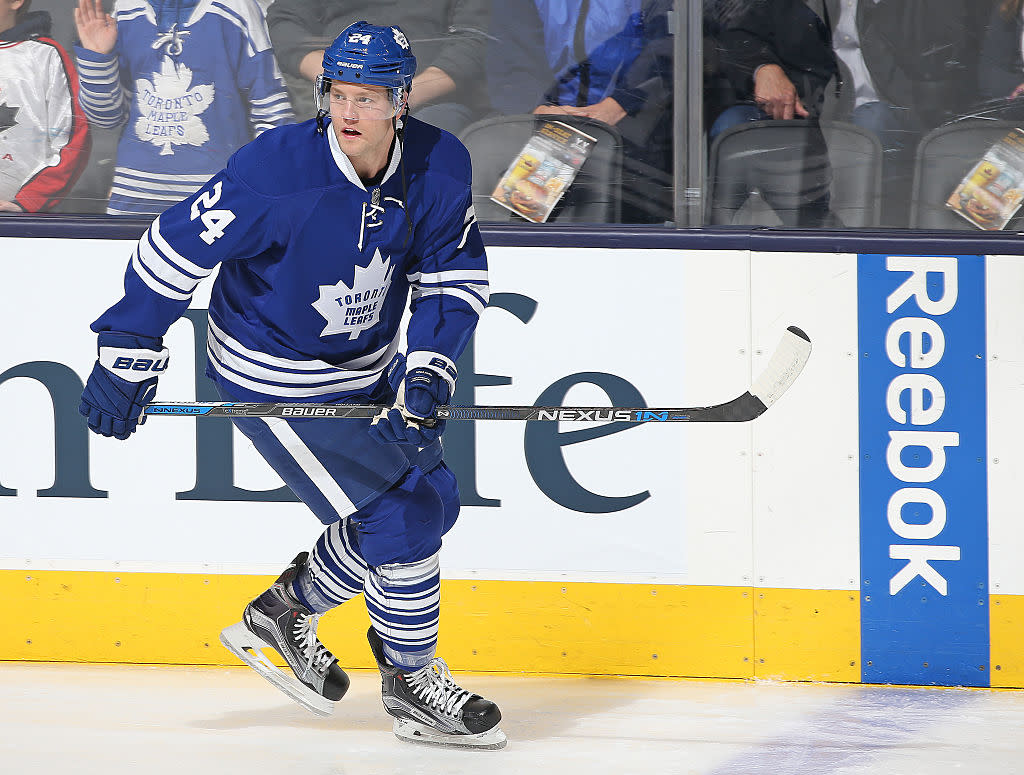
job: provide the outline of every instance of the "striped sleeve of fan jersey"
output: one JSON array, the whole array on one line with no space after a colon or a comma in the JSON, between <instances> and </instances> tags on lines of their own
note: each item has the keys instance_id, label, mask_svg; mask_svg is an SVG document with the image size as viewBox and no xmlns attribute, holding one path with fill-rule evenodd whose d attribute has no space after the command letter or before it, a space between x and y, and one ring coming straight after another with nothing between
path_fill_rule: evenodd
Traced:
<instances>
[{"instance_id":1,"label":"striped sleeve of fan jersey","mask_svg":"<svg viewBox=\"0 0 1024 775\"><path fill-rule=\"evenodd\" d=\"M128 109L121 83L117 54L105 55L77 46L75 51L79 82L79 102L87 117L94 126L102 128L116 128L124 122Z\"/></svg>"}]
</instances>

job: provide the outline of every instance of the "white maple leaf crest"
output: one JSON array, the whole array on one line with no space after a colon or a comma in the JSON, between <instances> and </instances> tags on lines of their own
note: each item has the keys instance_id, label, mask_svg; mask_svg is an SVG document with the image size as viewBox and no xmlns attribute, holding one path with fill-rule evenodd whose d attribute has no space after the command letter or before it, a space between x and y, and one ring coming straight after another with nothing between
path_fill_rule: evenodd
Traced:
<instances>
[{"instance_id":1,"label":"white maple leaf crest","mask_svg":"<svg viewBox=\"0 0 1024 775\"><path fill-rule=\"evenodd\" d=\"M135 124L135 131L140 140L151 142L161 148L160 155L173 155L175 145L201 146L210 139L204 123L199 117L214 102L214 84L192 85L193 72L183 65L177 65L169 58L163 58L160 73L153 73L152 80L137 79L135 92L139 108L139 117Z\"/></svg>"},{"instance_id":2,"label":"white maple leaf crest","mask_svg":"<svg viewBox=\"0 0 1024 775\"><path fill-rule=\"evenodd\" d=\"M390 258L383 260L380 251L376 249L372 258L366 267L355 266L352 287L340 280L335 285L319 285L319 298L312 303L313 308L328 322L319 336L347 333L350 340L358 337L362 332L371 328L379 322L381 310L392 280L393 269Z\"/></svg>"}]
</instances>

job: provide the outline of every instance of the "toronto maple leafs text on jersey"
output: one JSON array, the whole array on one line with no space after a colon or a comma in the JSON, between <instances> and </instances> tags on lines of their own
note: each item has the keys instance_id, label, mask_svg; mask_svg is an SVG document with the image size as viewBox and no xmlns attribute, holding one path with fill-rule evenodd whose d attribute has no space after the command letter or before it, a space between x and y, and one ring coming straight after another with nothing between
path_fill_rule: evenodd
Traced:
<instances>
[{"instance_id":1,"label":"toronto maple leafs text on jersey","mask_svg":"<svg viewBox=\"0 0 1024 775\"><path fill-rule=\"evenodd\" d=\"M407 305L411 310L407 332L409 365L453 364L467 344L489 297L486 256L472 207L469 153L453 135L406 117L404 157L397 143L380 184L365 186L338 145L333 129L317 134L315 120L270 130L235 154L227 166L194 195L160 214L138 243L125 273L125 296L94 323L93 328L160 337L186 309L198 284L220 266L211 294L207 374L240 400L341 400L370 392L400 347L400 324Z\"/></svg>"},{"instance_id":2,"label":"toronto maple leafs text on jersey","mask_svg":"<svg viewBox=\"0 0 1024 775\"><path fill-rule=\"evenodd\" d=\"M127 124L120 140L108 213L124 215L154 215L195 192L213 173L222 168L231 153L264 130L293 120L285 87L272 52L262 10L254 0L200 0L188 19L167 29L158 23L152 6L144 0L117 0L114 12L118 30L116 50L107 56L81 47L75 47L81 84L81 104L96 126L112 128Z\"/></svg>"}]
</instances>

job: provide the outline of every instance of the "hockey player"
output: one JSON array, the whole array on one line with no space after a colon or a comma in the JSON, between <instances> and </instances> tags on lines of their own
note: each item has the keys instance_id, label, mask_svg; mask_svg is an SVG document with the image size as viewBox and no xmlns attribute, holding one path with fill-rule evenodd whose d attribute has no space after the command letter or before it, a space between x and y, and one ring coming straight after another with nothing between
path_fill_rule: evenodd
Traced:
<instances>
[{"instance_id":1,"label":"hockey player","mask_svg":"<svg viewBox=\"0 0 1024 775\"><path fill-rule=\"evenodd\" d=\"M126 272L124 297L94 322L100 353L83 394L81 409L94 432L125 439L135 430L169 358L161 337L186 308L198 282L220 264L209 307L208 373L226 401L371 401L384 406L375 421L237 418L236 425L327 527L310 553L301 553L273 586L247 605L241 622L224 629L221 639L231 651L307 708L325 715L347 690L349 678L315 634L319 615L363 592L372 625L367 635L382 676L383 702L402 739L474 748L503 748L498 706L460 687L435 653L439 616L439 553L442 537L459 515L456 479L441 460L440 427L431 421L435 405L448 401L456 381L455 361L468 342L488 297L486 258L472 206L470 158L452 135L405 115L415 60L401 29L356 22L324 52L324 74L316 83L317 117L303 123L268 131L242 149L196 195L160 214L140 241ZM407 362L398 354L400 323L411 292ZM276 669L259 651L269 645L286 659L292 674Z\"/></svg>"},{"instance_id":2,"label":"hockey player","mask_svg":"<svg viewBox=\"0 0 1024 775\"><path fill-rule=\"evenodd\" d=\"M102 0L78 0L74 18L81 43L75 50L81 85L80 101L93 126L111 129L124 127L118 143L116 165L107 212L116 215L153 216L197 191L234 151L266 129L293 121L290 103L272 51L263 13L256 0L116 0L113 17L103 12Z\"/></svg>"}]
</instances>

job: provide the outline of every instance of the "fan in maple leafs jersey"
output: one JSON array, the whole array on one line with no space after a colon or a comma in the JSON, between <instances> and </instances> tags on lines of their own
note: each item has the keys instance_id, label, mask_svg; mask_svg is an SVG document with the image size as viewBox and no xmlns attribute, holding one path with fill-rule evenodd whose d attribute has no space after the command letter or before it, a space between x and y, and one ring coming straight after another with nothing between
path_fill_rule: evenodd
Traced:
<instances>
[{"instance_id":1,"label":"fan in maple leafs jersey","mask_svg":"<svg viewBox=\"0 0 1024 775\"><path fill-rule=\"evenodd\" d=\"M116 168L107 213L119 215L153 216L195 192L214 173L223 167L230 154L266 129L292 121L292 114L285 87L272 52L263 12L255 0L170 0L152 4L143 0L116 0L113 17L103 14L98 0L81 0L75 14L82 45L75 48L81 86L80 103L95 126L113 128L126 125L118 145ZM85 26L90 22L116 32L116 43L106 52Z\"/></svg>"}]
</instances>

